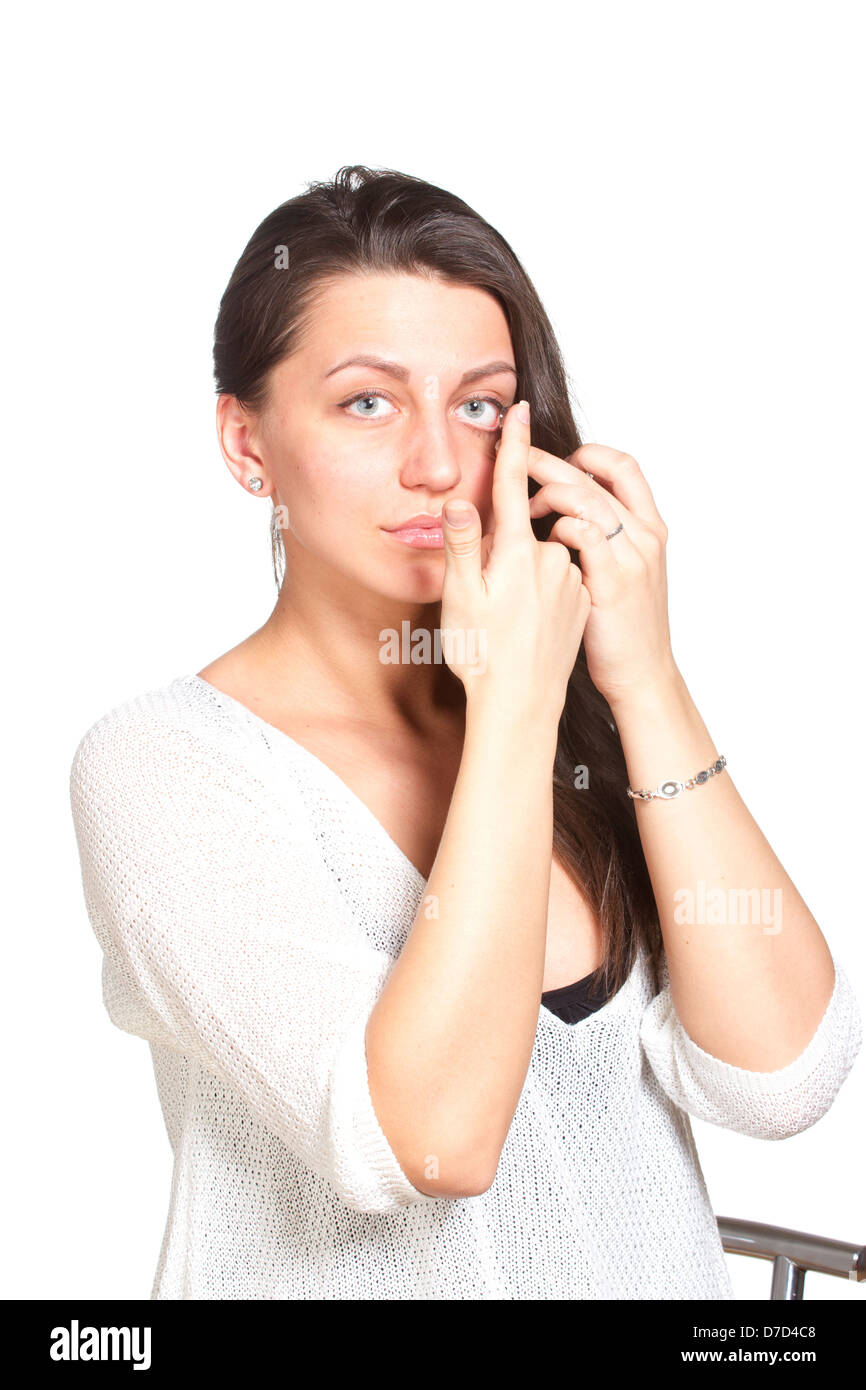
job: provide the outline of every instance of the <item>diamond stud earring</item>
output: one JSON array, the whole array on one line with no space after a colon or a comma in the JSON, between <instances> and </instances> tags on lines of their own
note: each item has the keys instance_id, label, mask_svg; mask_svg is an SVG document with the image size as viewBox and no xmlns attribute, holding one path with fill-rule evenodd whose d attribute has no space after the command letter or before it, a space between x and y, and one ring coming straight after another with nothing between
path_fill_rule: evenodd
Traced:
<instances>
[{"instance_id":1,"label":"diamond stud earring","mask_svg":"<svg viewBox=\"0 0 866 1390\"><path fill-rule=\"evenodd\" d=\"M248 481L248 486L252 491L257 492L260 490L263 485L262 479L258 477L251 477Z\"/></svg>"}]
</instances>

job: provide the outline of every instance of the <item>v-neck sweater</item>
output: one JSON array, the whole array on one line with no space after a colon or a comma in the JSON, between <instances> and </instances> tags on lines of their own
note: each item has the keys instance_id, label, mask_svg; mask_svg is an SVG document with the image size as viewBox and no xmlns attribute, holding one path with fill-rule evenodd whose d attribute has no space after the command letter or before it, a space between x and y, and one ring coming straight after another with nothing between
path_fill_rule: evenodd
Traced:
<instances>
[{"instance_id":1,"label":"v-neck sweater","mask_svg":"<svg viewBox=\"0 0 866 1390\"><path fill-rule=\"evenodd\" d=\"M363 801L319 757L199 676L187 673L111 708L86 730L73 755L69 791L87 915L102 951L102 996L112 1024L147 1041L174 1164L167 1216L151 1299L497 1300L502 1299L733 1299L733 1288L688 1116L761 1139L782 1139L812 1126L829 1109L862 1044L860 1007L835 952L833 997L806 1048L789 1066L767 1073L738 1068L706 1052L687 1035L672 1003L666 966L662 990L654 992L643 945L623 986L602 1006L574 1027L541 1005L528 1071L491 1186L475 1197L449 1198L421 1193L402 1171L371 1103L365 1052L365 1026L424 899L426 882Z\"/></svg>"}]
</instances>

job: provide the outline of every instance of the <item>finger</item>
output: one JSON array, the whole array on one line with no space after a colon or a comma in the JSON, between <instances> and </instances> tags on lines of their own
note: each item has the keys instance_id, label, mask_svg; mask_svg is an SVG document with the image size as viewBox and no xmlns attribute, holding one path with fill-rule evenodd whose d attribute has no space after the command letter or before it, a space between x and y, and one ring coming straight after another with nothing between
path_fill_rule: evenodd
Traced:
<instances>
[{"instance_id":1,"label":"finger","mask_svg":"<svg viewBox=\"0 0 866 1390\"><path fill-rule=\"evenodd\" d=\"M549 540L560 542L568 548L579 552L581 573L594 601L600 604L614 595L622 579L622 571L626 566L620 565L616 549L618 541L628 545L624 530L608 542L605 531L595 522L571 517L561 517L552 528Z\"/></svg>"},{"instance_id":2,"label":"finger","mask_svg":"<svg viewBox=\"0 0 866 1390\"><path fill-rule=\"evenodd\" d=\"M651 489L636 460L630 455L607 446L595 443L588 443L579 447L570 457L582 469L592 471L635 516L655 532L666 531L665 524L657 508Z\"/></svg>"},{"instance_id":3,"label":"finger","mask_svg":"<svg viewBox=\"0 0 866 1390\"><path fill-rule=\"evenodd\" d=\"M583 515L605 526L608 532L616 528L621 519L613 507L611 497L587 481L578 469L572 468L570 481L555 481L544 484L529 501L529 514L531 519L537 519L554 511L567 516Z\"/></svg>"},{"instance_id":4,"label":"finger","mask_svg":"<svg viewBox=\"0 0 866 1390\"><path fill-rule=\"evenodd\" d=\"M643 554L649 545L667 538L667 527L659 516L657 524L649 524L613 493L579 466L532 447L530 451L529 473L540 480L547 479L530 500L529 509L531 519L535 519L553 511L571 515L577 510L603 527L607 536L620 523L635 549ZM559 490L554 498L551 489L558 485L574 488L575 505L563 504L566 496Z\"/></svg>"},{"instance_id":5,"label":"finger","mask_svg":"<svg viewBox=\"0 0 866 1390\"><path fill-rule=\"evenodd\" d=\"M482 529L480 515L472 503L462 498L451 499L443 506L442 525L445 559L445 582L459 586L466 594L481 587L482 547ZM455 525L456 520L466 524Z\"/></svg>"},{"instance_id":6,"label":"finger","mask_svg":"<svg viewBox=\"0 0 866 1390\"><path fill-rule=\"evenodd\" d=\"M563 459L535 446L530 446L528 470L530 476L543 483L560 481L585 483L606 498L610 498L611 494L594 475L578 463L571 461L576 458L576 454L569 455L567 459Z\"/></svg>"},{"instance_id":7,"label":"finger","mask_svg":"<svg viewBox=\"0 0 866 1390\"><path fill-rule=\"evenodd\" d=\"M530 446L528 470L531 477L535 478L540 482L571 481L580 481L589 484L594 482L597 489L602 492L606 492L600 481L578 463L573 461L576 457L576 452L564 459L535 446Z\"/></svg>"},{"instance_id":8,"label":"finger","mask_svg":"<svg viewBox=\"0 0 866 1390\"><path fill-rule=\"evenodd\" d=\"M521 420L518 414L519 405L525 405L528 413L528 403L523 402L510 407L505 416L494 466L492 486L492 498L494 549L504 541L534 539L528 512L528 461L530 446L530 424Z\"/></svg>"},{"instance_id":9,"label":"finger","mask_svg":"<svg viewBox=\"0 0 866 1390\"><path fill-rule=\"evenodd\" d=\"M584 485L590 491L582 493L582 497L596 497L615 509L619 522L622 518L626 505L618 501L606 485L578 463L573 461L575 454L570 455L565 460L532 445L529 452L529 460L528 469L529 475L543 484L559 482L577 486ZM539 495L537 492L532 500Z\"/></svg>"},{"instance_id":10,"label":"finger","mask_svg":"<svg viewBox=\"0 0 866 1390\"><path fill-rule=\"evenodd\" d=\"M588 482L580 471L572 468L572 482L544 484L529 502L530 517L535 519L553 512L565 517L581 516L598 524L606 537L622 524L623 530L619 535L627 537L630 547L618 546L617 559L625 567L639 554L644 555L648 542L653 539L653 532L612 495Z\"/></svg>"}]
</instances>

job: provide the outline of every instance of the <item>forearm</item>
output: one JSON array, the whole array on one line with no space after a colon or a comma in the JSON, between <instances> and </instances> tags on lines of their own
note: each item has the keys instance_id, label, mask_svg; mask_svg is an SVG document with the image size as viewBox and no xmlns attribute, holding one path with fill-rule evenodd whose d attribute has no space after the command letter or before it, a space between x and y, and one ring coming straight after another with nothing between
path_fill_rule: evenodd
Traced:
<instances>
[{"instance_id":1,"label":"forearm","mask_svg":"<svg viewBox=\"0 0 866 1390\"><path fill-rule=\"evenodd\" d=\"M790 1063L808 1044L829 1002L834 977L831 954L818 925L738 793L728 768L674 799L634 800L638 827L660 917L670 975L671 996L679 1018L690 1037L707 1052L730 1064L758 1071L776 1070ZM664 680L611 707L623 745L631 789L653 790L666 778L684 781L711 765L724 750L716 747L677 669Z\"/></svg>"},{"instance_id":2,"label":"forearm","mask_svg":"<svg viewBox=\"0 0 866 1390\"><path fill-rule=\"evenodd\" d=\"M544 963L553 830L552 776L557 730L556 718L479 709L468 704L463 755L443 833L419 913L367 1026L367 1049L371 1094L380 1122L409 1179L426 1192L481 1191L491 1181L525 1080L537 1028Z\"/></svg>"}]
</instances>

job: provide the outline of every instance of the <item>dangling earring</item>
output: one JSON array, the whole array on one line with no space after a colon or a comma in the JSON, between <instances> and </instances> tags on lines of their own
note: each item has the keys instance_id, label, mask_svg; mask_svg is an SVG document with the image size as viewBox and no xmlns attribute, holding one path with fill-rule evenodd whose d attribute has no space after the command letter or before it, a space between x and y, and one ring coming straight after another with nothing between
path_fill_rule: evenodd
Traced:
<instances>
[{"instance_id":1,"label":"dangling earring","mask_svg":"<svg viewBox=\"0 0 866 1390\"><path fill-rule=\"evenodd\" d=\"M262 488L263 482L261 478L257 477L251 477L248 481L248 486L252 491L257 492Z\"/></svg>"}]
</instances>

